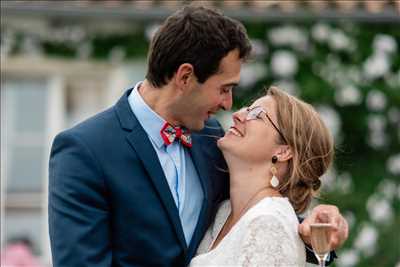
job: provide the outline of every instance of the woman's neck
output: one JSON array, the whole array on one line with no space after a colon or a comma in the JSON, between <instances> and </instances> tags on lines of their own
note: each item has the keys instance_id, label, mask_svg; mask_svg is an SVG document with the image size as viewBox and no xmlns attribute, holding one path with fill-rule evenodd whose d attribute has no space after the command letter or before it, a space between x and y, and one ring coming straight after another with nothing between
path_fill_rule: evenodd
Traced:
<instances>
[{"instance_id":1,"label":"woman's neck","mask_svg":"<svg viewBox=\"0 0 400 267\"><path fill-rule=\"evenodd\" d=\"M211 249L214 249L219 243L229 232L232 228L249 209L266 197L282 197L278 190L274 188L270 185L270 181L271 177L270 172L270 165L264 163L256 164L254 161L250 162L246 162L245 160L232 157L232 155L224 153L225 158L228 166L230 177L230 194L231 212L226 221L212 245Z\"/></svg>"},{"instance_id":2,"label":"woman's neck","mask_svg":"<svg viewBox=\"0 0 400 267\"><path fill-rule=\"evenodd\" d=\"M230 168L230 198L232 210L231 215L232 219L239 219L246 211L257 203L262 199L266 197L275 197L273 196L281 197L281 195L277 189L273 188L270 184L270 176L268 171L263 167L254 166L248 167L242 165L239 169L236 164L236 168Z\"/></svg>"},{"instance_id":3,"label":"woman's neck","mask_svg":"<svg viewBox=\"0 0 400 267\"><path fill-rule=\"evenodd\" d=\"M230 191L231 213L220 231L211 248L214 249L229 232L232 228L248 210L265 197L281 196L278 191L270 186L268 177L266 173L261 173L254 168L236 168L230 172Z\"/></svg>"}]
</instances>

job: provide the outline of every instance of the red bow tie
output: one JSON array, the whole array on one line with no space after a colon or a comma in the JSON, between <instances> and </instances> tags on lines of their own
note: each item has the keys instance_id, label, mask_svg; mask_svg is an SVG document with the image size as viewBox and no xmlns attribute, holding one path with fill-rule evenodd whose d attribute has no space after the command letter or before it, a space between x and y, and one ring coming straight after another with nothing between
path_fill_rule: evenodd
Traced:
<instances>
[{"instance_id":1,"label":"red bow tie","mask_svg":"<svg viewBox=\"0 0 400 267\"><path fill-rule=\"evenodd\" d=\"M168 145L174 142L175 139L179 139L182 144L187 147L191 148L192 146L192 141L189 130L179 127L174 127L170 124L167 121L162 128L160 132L161 136L163 139L165 144Z\"/></svg>"}]
</instances>

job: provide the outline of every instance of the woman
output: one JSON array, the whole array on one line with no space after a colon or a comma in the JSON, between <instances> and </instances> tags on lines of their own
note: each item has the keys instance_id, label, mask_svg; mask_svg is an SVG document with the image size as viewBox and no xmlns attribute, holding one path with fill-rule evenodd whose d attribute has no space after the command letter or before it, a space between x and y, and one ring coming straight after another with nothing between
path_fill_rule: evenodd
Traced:
<instances>
[{"instance_id":1,"label":"woman","mask_svg":"<svg viewBox=\"0 0 400 267\"><path fill-rule=\"evenodd\" d=\"M328 130L313 107L289 95L275 87L271 87L265 96L258 99L252 105L233 114L234 124L222 139L217 142L227 162L230 174L230 199L222 203L217 213L215 221L208 230L198 249L198 255L191 261L191 266L305 266L305 246L298 234L298 221L296 214L303 212L308 207L313 195L320 186L320 178L328 168L333 158L333 140Z\"/></svg>"}]
</instances>

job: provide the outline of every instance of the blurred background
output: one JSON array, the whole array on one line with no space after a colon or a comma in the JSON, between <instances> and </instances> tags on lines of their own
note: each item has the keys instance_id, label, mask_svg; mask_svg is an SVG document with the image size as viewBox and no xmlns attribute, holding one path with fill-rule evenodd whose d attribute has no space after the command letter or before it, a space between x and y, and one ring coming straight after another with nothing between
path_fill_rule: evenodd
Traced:
<instances>
[{"instance_id":1,"label":"blurred background","mask_svg":"<svg viewBox=\"0 0 400 267\"><path fill-rule=\"evenodd\" d=\"M400 20L400 1L379 0L363 1L293 1L239 1L195 1L205 5L214 6L245 24L253 45L253 59L243 66L240 85L234 92L234 110L261 95L264 86L275 85L313 104L323 117L334 135L337 147L335 165L323 179L323 188L319 202L337 205L350 223L350 236L343 248L338 251L339 258L333 266L400 266ZM8 266L3 256L26 258L29 266L51 266L47 220L47 166L52 139L60 131L112 105L125 90L144 78L149 41L164 18L189 1L1 1L1 236L2 266ZM230 112L224 112L217 115L225 127L231 123Z\"/></svg>"}]
</instances>

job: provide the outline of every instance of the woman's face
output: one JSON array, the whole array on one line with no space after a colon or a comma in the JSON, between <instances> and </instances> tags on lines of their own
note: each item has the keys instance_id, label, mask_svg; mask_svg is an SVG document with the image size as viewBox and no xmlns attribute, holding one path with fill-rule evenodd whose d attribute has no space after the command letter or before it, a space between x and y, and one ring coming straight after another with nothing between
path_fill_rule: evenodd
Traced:
<instances>
[{"instance_id":1,"label":"woman's face","mask_svg":"<svg viewBox=\"0 0 400 267\"><path fill-rule=\"evenodd\" d=\"M278 148L279 132L274 128L273 124L278 127L276 112L276 102L272 96L265 96L256 100L251 106L243 108L233 114L233 124L224 137L219 140L218 143L219 148L223 151L225 156L229 161L229 155L255 164L270 161L272 157Z\"/></svg>"}]
</instances>

